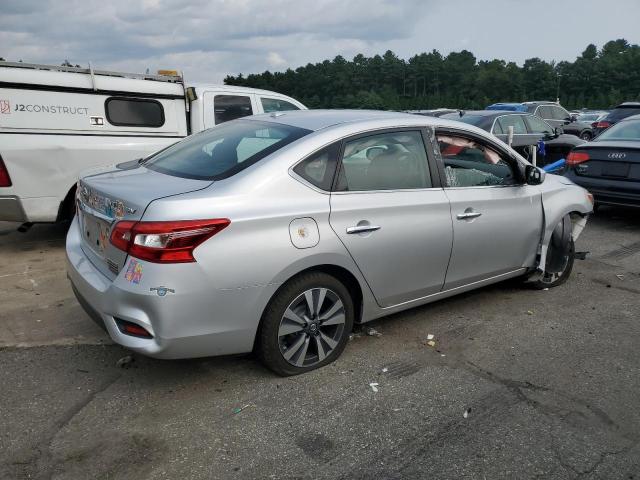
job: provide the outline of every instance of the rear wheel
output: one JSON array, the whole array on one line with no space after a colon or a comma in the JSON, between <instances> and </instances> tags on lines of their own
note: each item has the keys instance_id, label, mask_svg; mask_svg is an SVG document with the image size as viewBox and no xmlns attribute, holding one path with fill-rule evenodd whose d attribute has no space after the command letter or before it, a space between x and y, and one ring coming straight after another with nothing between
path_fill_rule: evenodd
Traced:
<instances>
[{"instance_id":1,"label":"rear wheel","mask_svg":"<svg viewBox=\"0 0 640 480\"><path fill-rule=\"evenodd\" d=\"M580 138L586 141L590 141L591 140L593 136L591 132L589 131L584 131L580 133Z\"/></svg>"},{"instance_id":2,"label":"rear wheel","mask_svg":"<svg viewBox=\"0 0 640 480\"><path fill-rule=\"evenodd\" d=\"M336 278L321 272L310 272L293 279L277 292L264 313L258 339L257 352L264 364L278 374L286 376L300 374L323 366L337 359L344 349L353 326L354 316L353 301L346 287Z\"/></svg>"}]
</instances>

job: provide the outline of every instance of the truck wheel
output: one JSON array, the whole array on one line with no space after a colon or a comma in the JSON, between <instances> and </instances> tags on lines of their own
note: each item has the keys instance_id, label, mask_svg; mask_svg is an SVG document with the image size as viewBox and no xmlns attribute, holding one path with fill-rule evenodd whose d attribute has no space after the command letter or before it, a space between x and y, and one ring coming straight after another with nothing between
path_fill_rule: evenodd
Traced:
<instances>
[{"instance_id":1,"label":"truck wheel","mask_svg":"<svg viewBox=\"0 0 640 480\"><path fill-rule=\"evenodd\" d=\"M353 302L348 290L341 282L334 277L321 272L311 272L295 278L284 285L273 298L264 313L257 340L257 353L264 364L279 375L286 376L304 373L331 363L340 356L346 345L355 318Z\"/></svg>"}]
</instances>

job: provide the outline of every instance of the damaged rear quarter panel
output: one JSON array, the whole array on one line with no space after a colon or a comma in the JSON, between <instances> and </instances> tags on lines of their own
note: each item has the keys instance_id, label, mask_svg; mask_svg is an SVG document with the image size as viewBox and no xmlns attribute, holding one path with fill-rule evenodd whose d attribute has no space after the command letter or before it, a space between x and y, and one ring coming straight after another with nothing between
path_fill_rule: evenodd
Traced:
<instances>
[{"instance_id":1,"label":"damaged rear quarter panel","mask_svg":"<svg viewBox=\"0 0 640 480\"><path fill-rule=\"evenodd\" d=\"M540 257L538 265L539 267L546 264L546 259L547 249L554 229L565 215L576 212L582 215L587 215L593 212L593 207L587 196L588 192L583 188L574 184L563 177L551 174L547 174L545 181L540 185L544 215L544 228L541 243Z\"/></svg>"}]
</instances>

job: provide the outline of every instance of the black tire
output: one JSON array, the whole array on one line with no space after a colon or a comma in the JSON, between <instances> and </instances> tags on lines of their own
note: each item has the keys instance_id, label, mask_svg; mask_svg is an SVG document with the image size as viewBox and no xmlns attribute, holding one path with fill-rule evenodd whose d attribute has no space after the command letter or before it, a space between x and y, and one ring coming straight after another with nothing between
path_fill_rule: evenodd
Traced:
<instances>
[{"instance_id":1,"label":"black tire","mask_svg":"<svg viewBox=\"0 0 640 480\"><path fill-rule=\"evenodd\" d=\"M589 141L593 138L593 134L591 132L587 131L582 131L579 136L582 140Z\"/></svg>"},{"instance_id":2,"label":"black tire","mask_svg":"<svg viewBox=\"0 0 640 480\"><path fill-rule=\"evenodd\" d=\"M353 299L344 284L332 276L321 272L308 272L292 279L278 290L265 310L257 336L256 352L261 361L269 368L279 375L288 376L304 373L324 366L336 360L342 353L348 341L349 334L352 330L355 317ZM285 313L305 292L325 289L342 302L344 321L340 333L336 329L332 341L337 343L321 361L318 350L325 348L315 342L328 346L321 340L316 338L319 334L308 331L291 333L299 337L305 335L309 338L310 354L306 348L302 356L311 357L312 361L314 348L316 362L299 366L286 359L282 350L287 338L287 335L279 335ZM326 328L320 324L316 329ZM317 311L323 310L320 304ZM305 329L310 329L309 323Z\"/></svg>"},{"instance_id":3,"label":"black tire","mask_svg":"<svg viewBox=\"0 0 640 480\"><path fill-rule=\"evenodd\" d=\"M555 274L550 274L544 273L542 277L539 278L535 281L531 281L525 284L530 288L540 290L547 288L553 288L561 285L567 281L571 274L575 259L575 248L573 239L571 237L569 252L566 259L566 263L562 271Z\"/></svg>"}]
</instances>

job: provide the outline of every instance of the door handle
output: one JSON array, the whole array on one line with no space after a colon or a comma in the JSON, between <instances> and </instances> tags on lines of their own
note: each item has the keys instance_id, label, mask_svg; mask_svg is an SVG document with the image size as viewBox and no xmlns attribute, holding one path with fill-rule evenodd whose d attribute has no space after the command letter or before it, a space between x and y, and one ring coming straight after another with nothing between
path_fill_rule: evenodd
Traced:
<instances>
[{"instance_id":1,"label":"door handle","mask_svg":"<svg viewBox=\"0 0 640 480\"><path fill-rule=\"evenodd\" d=\"M481 216L483 214L479 212L465 212L463 213L457 214L457 219L460 220L464 220L476 218Z\"/></svg>"},{"instance_id":2,"label":"door handle","mask_svg":"<svg viewBox=\"0 0 640 480\"><path fill-rule=\"evenodd\" d=\"M348 234L355 234L371 232L381 229L381 227L380 226L370 225L359 225L361 226L357 226L347 227L346 232Z\"/></svg>"}]
</instances>

